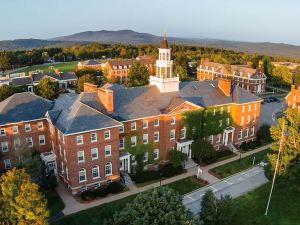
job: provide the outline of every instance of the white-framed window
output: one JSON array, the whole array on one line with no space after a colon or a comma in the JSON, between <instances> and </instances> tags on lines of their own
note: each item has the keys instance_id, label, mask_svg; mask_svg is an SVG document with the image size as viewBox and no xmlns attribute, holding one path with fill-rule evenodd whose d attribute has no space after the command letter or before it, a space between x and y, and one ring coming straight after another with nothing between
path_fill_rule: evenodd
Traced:
<instances>
[{"instance_id":1,"label":"white-framed window","mask_svg":"<svg viewBox=\"0 0 300 225\"><path fill-rule=\"evenodd\" d=\"M87 186L81 186L81 189L80 187L81 192L83 192L87 190Z\"/></svg>"},{"instance_id":2,"label":"white-framed window","mask_svg":"<svg viewBox=\"0 0 300 225\"><path fill-rule=\"evenodd\" d=\"M254 104L254 110L258 109L257 108L257 104Z\"/></svg>"},{"instance_id":3,"label":"white-framed window","mask_svg":"<svg viewBox=\"0 0 300 225\"><path fill-rule=\"evenodd\" d=\"M248 115L247 118L247 124L249 124L251 119L250 115Z\"/></svg>"},{"instance_id":4,"label":"white-framed window","mask_svg":"<svg viewBox=\"0 0 300 225\"><path fill-rule=\"evenodd\" d=\"M186 129L184 126L180 131L180 139L185 139L186 137Z\"/></svg>"},{"instance_id":5,"label":"white-framed window","mask_svg":"<svg viewBox=\"0 0 300 225\"><path fill-rule=\"evenodd\" d=\"M131 146L134 147L136 146L136 136L131 136Z\"/></svg>"},{"instance_id":6,"label":"white-framed window","mask_svg":"<svg viewBox=\"0 0 300 225\"><path fill-rule=\"evenodd\" d=\"M18 132L18 126L13 126L12 129L13 134L17 134Z\"/></svg>"},{"instance_id":7,"label":"white-framed window","mask_svg":"<svg viewBox=\"0 0 300 225\"><path fill-rule=\"evenodd\" d=\"M28 147L32 147L33 145L32 137L26 137L26 140Z\"/></svg>"},{"instance_id":8,"label":"white-framed window","mask_svg":"<svg viewBox=\"0 0 300 225\"><path fill-rule=\"evenodd\" d=\"M119 145L119 149L122 150L125 148L125 138L120 138Z\"/></svg>"},{"instance_id":9,"label":"white-framed window","mask_svg":"<svg viewBox=\"0 0 300 225\"><path fill-rule=\"evenodd\" d=\"M97 133L91 133L91 138L90 136L91 140L91 143L96 142L97 142Z\"/></svg>"},{"instance_id":10,"label":"white-framed window","mask_svg":"<svg viewBox=\"0 0 300 225\"><path fill-rule=\"evenodd\" d=\"M242 112L245 112L245 106L243 104L242 108Z\"/></svg>"},{"instance_id":11,"label":"white-framed window","mask_svg":"<svg viewBox=\"0 0 300 225\"><path fill-rule=\"evenodd\" d=\"M255 130L255 126L252 126L251 129L250 136L254 136Z\"/></svg>"},{"instance_id":12,"label":"white-framed window","mask_svg":"<svg viewBox=\"0 0 300 225\"><path fill-rule=\"evenodd\" d=\"M98 148L92 148L91 150L91 154L92 160L94 160L98 159Z\"/></svg>"},{"instance_id":13,"label":"white-framed window","mask_svg":"<svg viewBox=\"0 0 300 225\"><path fill-rule=\"evenodd\" d=\"M105 148L105 157L111 156L111 145L106 145Z\"/></svg>"},{"instance_id":14,"label":"white-framed window","mask_svg":"<svg viewBox=\"0 0 300 225\"><path fill-rule=\"evenodd\" d=\"M240 125L243 126L244 124L244 116L241 116L241 121Z\"/></svg>"},{"instance_id":15,"label":"white-framed window","mask_svg":"<svg viewBox=\"0 0 300 225\"><path fill-rule=\"evenodd\" d=\"M213 141L213 135L209 135L211 136L208 136L208 140L212 145Z\"/></svg>"},{"instance_id":16,"label":"white-framed window","mask_svg":"<svg viewBox=\"0 0 300 225\"><path fill-rule=\"evenodd\" d=\"M9 169L11 167L11 163L10 159L4 159L4 165L5 169Z\"/></svg>"},{"instance_id":17,"label":"white-framed window","mask_svg":"<svg viewBox=\"0 0 300 225\"><path fill-rule=\"evenodd\" d=\"M159 131L155 131L154 134L154 142L158 142L159 140Z\"/></svg>"},{"instance_id":18,"label":"white-framed window","mask_svg":"<svg viewBox=\"0 0 300 225\"><path fill-rule=\"evenodd\" d=\"M85 182L86 180L86 170L83 168L82 167L79 171L79 182Z\"/></svg>"},{"instance_id":19,"label":"white-framed window","mask_svg":"<svg viewBox=\"0 0 300 225\"><path fill-rule=\"evenodd\" d=\"M81 163L85 161L84 155L84 151L78 151L77 154L78 163Z\"/></svg>"},{"instance_id":20,"label":"white-framed window","mask_svg":"<svg viewBox=\"0 0 300 225\"><path fill-rule=\"evenodd\" d=\"M249 127L245 128L244 134L244 138L247 138L248 137L249 129L248 128Z\"/></svg>"},{"instance_id":21,"label":"white-framed window","mask_svg":"<svg viewBox=\"0 0 300 225\"><path fill-rule=\"evenodd\" d=\"M99 170L99 166L96 165L92 167L92 178L95 179L100 177Z\"/></svg>"},{"instance_id":22,"label":"white-framed window","mask_svg":"<svg viewBox=\"0 0 300 225\"><path fill-rule=\"evenodd\" d=\"M230 117L226 118L226 125L228 126L230 123L230 118L228 118Z\"/></svg>"},{"instance_id":23,"label":"white-framed window","mask_svg":"<svg viewBox=\"0 0 300 225\"><path fill-rule=\"evenodd\" d=\"M111 135L110 130L106 130L104 133L104 138L105 140L109 140L111 137Z\"/></svg>"},{"instance_id":24,"label":"white-framed window","mask_svg":"<svg viewBox=\"0 0 300 225\"><path fill-rule=\"evenodd\" d=\"M107 162L105 165L105 176L109 176L112 175L112 163L111 162Z\"/></svg>"},{"instance_id":25,"label":"white-framed window","mask_svg":"<svg viewBox=\"0 0 300 225\"><path fill-rule=\"evenodd\" d=\"M39 145L45 145L45 135L39 135L38 137L39 141Z\"/></svg>"},{"instance_id":26,"label":"white-framed window","mask_svg":"<svg viewBox=\"0 0 300 225\"><path fill-rule=\"evenodd\" d=\"M221 141L222 134L217 134L216 139L216 143L220 143Z\"/></svg>"},{"instance_id":27,"label":"white-framed window","mask_svg":"<svg viewBox=\"0 0 300 225\"><path fill-rule=\"evenodd\" d=\"M143 134L143 144L148 144L148 134Z\"/></svg>"},{"instance_id":28,"label":"white-framed window","mask_svg":"<svg viewBox=\"0 0 300 225\"><path fill-rule=\"evenodd\" d=\"M238 140L242 139L243 135L243 130L241 128L240 131L238 133Z\"/></svg>"},{"instance_id":29,"label":"white-framed window","mask_svg":"<svg viewBox=\"0 0 300 225\"><path fill-rule=\"evenodd\" d=\"M95 189L99 188L100 187L100 183L98 182L96 183L93 184L93 185Z\"/></svg>"},{"instance_id":30,"label":"white-framed window","mask_svg":"<svg viewBox=\"0 0 300 225\"><path fill-rule=\"evenodd\" d=\"M2 152L8 152L9 148L8 150L8 142L6 141L2 142L1 143Z\"/></svg>"},{"instance_id":31,"label":"white-framed window","mask_svg":"<svg viewBox=\"0 0 300 225\"><path fill-rule=\"evenodd\" d=\"M76 137L76 141L77 145L82 145L83 143L83 135L79 135L77 136Z\"/></svg>"},{"instance_id":32,"label":"white-framed window","mask_svg":"<svg viewBox=\"0 0 300 225\"><path fill-rule=\"evenodd\" d=\"M224 109L225 108L221 107L220 112L220 114L223 114Z\"/></svg>"},{"instance_id":33,"label":"white-framed window","mask_svg":"<svg viewBox=\"0 0 300 225\"><path fill-rule=\"evenodd\" d=\"M64 151L64 160L67 161L67 159L66 150L64 149L63 153Z\"/></svg>"},{"instance_id":34,"label":"white-framed window","mask_svg":"<svg viewBox=\"0 0 300 225\"><path fill-rule=\"evenodd\" d=\"M145 152L143 156L143 162L147 162L148 160L148 152Z\"/></svg>"},{"instance_id":35,"label":"white-framed window","mask_svg":"<svg viewBox=\"0 0 300 225\"><path fill-rule=\"evenodd\" d=\"M0 136L6 136L6 133L5 128L1 128L0 131Z\"/></svg>"},{"instance_id":36,"label":"white-framed window","mask_svg":"<svg viewBox=\"0 0 300 225\"><path fill-rule=\"evenodd\" d=\"M156 118L154 121L154 126L157 127L159 126L159 121L160 123L159 118Z\"/></svg>"},{"instance_id":37,"label":"white-framed window","mask_svg":"<svg viewBox=\"0 0 300 225\"><path fill-rule=\"evenodd\" d=\"M41 121L37 123L37 127L39 131L40 130L44 129L44 125L42 121Z\"/></svg>"},{"instance_id":38,"label":"white-framed window","mask_svg":"<svg viewBox=\"0 0 300 225\"><path fill-rule=\"evenodd\" d=\"M175 138L175 134L176 130L175 129L171 129L173 130L170 130L170 140L174 140Z\"/></svg>"},{"instance_id":39,"label":"white-framed window","mask_svg":"<svg viewBox=\"0 0 300 225\"><path fill-rule=\"evenodd\" d=\"M213 114L214 116L216 113L216 109L214 107Z\"/></svg>"},{"instance_id":40,"label":"white-framed window","mask_svg":"<svg viewBox=\"0 0 300 225\"><path fill-rule=\"evenodd\" d=\"M69 174L67 166L66 168L66 177L68 181L69 179Z\"/></svg>"},{"instance_id":41,"label":"white-framed window","mask_svg":"<svg viewBox=\"0 0 300 225\"><path fill-rule=\"evenodd\" d=\"M154 149L153 154L153 158L154 160L158 160L159 158L159 149Z\"/></svg>"},{"instance_id":42,"label":"white-framed window","mask_svg":"<svg viewBox=\"0 0 300 225\"><path fill-rule=\"evenodd\" d=\"M251 111L251 107L252 108L250 103L248 106L248 111Z\"/></svg>"},{"instance_id":43,"label":"white-framed window","mask_svg":"<svg viewBox=\"0 0 300 225\"><path fill-rule=\"evenodd\" d=\"M171 125L175 125L176 123L176 116L173 116L171 120Z\"/></svg>"},{"instance_id":44,"label":"white-framed window","mask_svg":"<svg viewBox=\"0 0 300 225\"><path fill-rule=\"evenodd\" d=\"M119 133L124 133L124 124L121 124L123 125L119 127Z\"/></svg>"},{"instance_id":45,"label":"white-framed window","mask_svg":"<svg viewBox=\"0 0 300 225\"><path fill-rule=\"evenodd\" d=\"M148 127L148 120L143 120L143 129L147 129Z\"/></svg>"},{"instance_id":46,"label":"white-framed window","mask_svg":"<svg viewBox=\"0 0 300 225\"><path fill-rule=\"evenodd\" d=\"M253 114L253 117L252 122L255 123L256 121L256 114Z\"/></svg>"},{"instance_id":47,"label":"white-framed window","mask_svg":"<svg viewBox=\"0 0 300 225\"><path fill-rule=\"evenodd\" d=\"M230 113L231 109L231 107L229 105L227 108L227 112Z\"/></svg>"},{"instance_id":48,"label":"white-framed window","mask_svg":"<svg viewBox=\"0 0 300 225\"><path fill-rule=\"evenodd\" d=\"M20 144L20 139L21 138L17 137L15 138L14 139L14 146L15 148L19 148L21 143Z\"/></svg>"},{"instance_id":49,"label":"white-framed window","mask_svg":"<svg viewBox=\"0 0 300 225\"><path fill-rule=\"evenodd\" d=\"M223 121L221 120L219 120L219 127L223 127L222 126Z\"/></svg>"},{"instance_id":50,"label":"white-framed window","mask_svg":"<svg viewBox=\"0 0 300 225\"><path fill-rule=\"evenodd\" d=\"M31 125L29 124L25 124L25 132L30 132L31 130Z\"/></svg>"},{"instance_id":51,"label":"white-framed window","mask_svg":"<svg viewBox=\"0 0 300 225\"><path fill-rule=\"evenodd\" d=\"M136 122L131 122L131 129L132 131L136 130Z\"/></svg>"}]
</instances>

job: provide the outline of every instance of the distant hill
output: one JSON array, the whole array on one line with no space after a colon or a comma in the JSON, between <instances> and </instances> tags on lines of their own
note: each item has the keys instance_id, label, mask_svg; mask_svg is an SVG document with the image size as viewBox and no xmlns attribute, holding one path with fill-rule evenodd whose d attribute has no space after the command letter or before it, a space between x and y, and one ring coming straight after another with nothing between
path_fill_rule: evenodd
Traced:
<instances>
[{"instance_id":1,"label":"distant hill","mask_svg":"<svg viewBox=\"0 0 300 225\"><path fill-rule=\"evenodd\" d=\"M88 31L65 36L57 37L46 40L32 39L21 39L9 41L0 41L0 50L13 50L26 49L50 46L62 46L77 43L99 42L104 43L113 43L136 44L159 44L161 41L161 37L146 33L141 33L130 30L109 31L105 30L99 31ZM214 39L200 38L189 38L167 37L170 43L193 45L200 45L210 47L221 48L244 52L253 53L274 55L281 56L296 57L300 58L300 46L298 46L280 43L274 43L264 42L260 43L250 42L230 41Z\"/></svg>"}]
</instances>

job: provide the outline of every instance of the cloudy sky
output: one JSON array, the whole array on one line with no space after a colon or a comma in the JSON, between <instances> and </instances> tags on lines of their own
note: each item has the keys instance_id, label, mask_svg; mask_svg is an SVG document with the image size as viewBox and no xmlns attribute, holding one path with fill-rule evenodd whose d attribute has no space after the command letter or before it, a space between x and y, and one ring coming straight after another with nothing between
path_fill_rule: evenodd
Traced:
<instances>
[{"instance_id":1,"label":"cloudy sky","mask_svg":"<svg viewBox=\"0 0 300 225\"><path fill-rule=\"evenodd\" d=\"M165 31L168 36L187 37L200 37L258 42L280 42L300 45L300 1L296 0L193 0L53 0L49 1L43 0L0 0L0 40L24 38L48 38L91 30L95 31L104 29L108 30L131 29L140 32L145 32L160 35Z\"/></svg>"}]
</instances>

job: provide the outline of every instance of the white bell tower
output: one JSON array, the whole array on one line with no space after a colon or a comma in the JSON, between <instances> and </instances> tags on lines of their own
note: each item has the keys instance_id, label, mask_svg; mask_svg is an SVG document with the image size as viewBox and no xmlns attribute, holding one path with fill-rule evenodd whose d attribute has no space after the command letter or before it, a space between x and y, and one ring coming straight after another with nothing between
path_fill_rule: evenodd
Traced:
<instances>
[{"instance_id":1,"label":"white bell tower","mask_svg":"<svg viewBox=\"0 0 300 225\"><path fill-rule=\"evenodd\" d=\"M179 91L179 77L173 77L173 62L171 59L171 48L169 48L167 40L165 35L164 35L161 46L159 49L159 57L157 61L156 59L156 75L154 76L150 76L150 85L156 85L162 93L169 92L174 92Z\"/></svg>"}]
</instances>

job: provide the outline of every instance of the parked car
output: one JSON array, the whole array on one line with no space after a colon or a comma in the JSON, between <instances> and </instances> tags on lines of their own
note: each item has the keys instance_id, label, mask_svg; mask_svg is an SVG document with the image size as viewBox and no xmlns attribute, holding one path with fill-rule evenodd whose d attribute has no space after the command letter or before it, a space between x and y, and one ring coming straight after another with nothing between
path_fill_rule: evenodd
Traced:
<instances>
[{"instance_id":1,"label":"parked car","mask_svg":"<svg viewBox=\"0 0 300 225\"><path fill-rule=\"evenodd\" d=\"M278 102L279 104L280 100L280 99L276 97L270 97L274 102Z\"/></svg>"},{"instance_id":2,"label":"parked car","mask_svg":"<svg viewBox=\"0 0 300 225\"><path fill-rule=\"evenodd\" d=\"M271 101L269 97L266 97L264 100L265 103L270 103Z\"/></svg>"},{"instance_id":3,"label":"parked car","mask_svg":"<svg viewBox=\"0 0 300 225\"><path fill-rule=\"evenodd\" d=\"M268 165L268 164L267 160L265 160L261 161L258 165L259 166L264 167Z\"/></svg>"}]
</instances>

